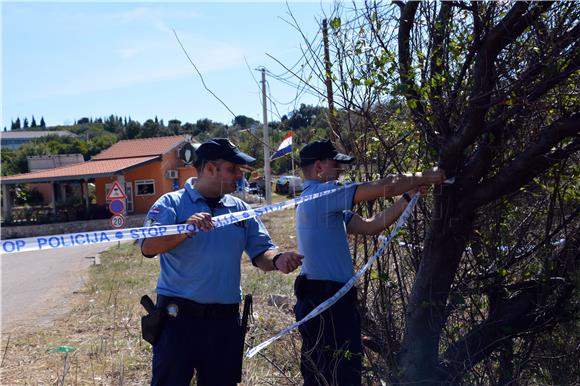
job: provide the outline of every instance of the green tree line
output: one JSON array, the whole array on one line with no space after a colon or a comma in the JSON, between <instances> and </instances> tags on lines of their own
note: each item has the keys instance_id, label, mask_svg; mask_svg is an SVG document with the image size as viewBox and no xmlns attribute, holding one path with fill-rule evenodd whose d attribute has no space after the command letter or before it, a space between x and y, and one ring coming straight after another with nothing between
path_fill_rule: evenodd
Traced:
<instances>
[{"instance_id":1,"label":"green tree line","mask_svg":"<svg viewBox=\"0 0 580 386\"><path fill-rule=\"evenodd\" d=\"M19 116L15 121L11 121L11 130L29 129L34 130L41 130L47 127L43 116L38 124L37 123L35 118L33 114L30 123L26 117L23 119L22 124ZM5 126L3 131L7 131Z\"/></svg>"},{"instance_id":2,"label":"green tree line","mask_svg":"<svg viewBox=\"0 0 580 386\"><path fill-rule=\"evenodd\" d=\"M105 118L94 118L84 117L77 120L74 124L46 127L44 118L41 119L41 125L37 125L33 115L31 125L25 117L23 126L19 118L12 122L12 130L29 130L68 131L74 133L77 137L50 136L33 140L16 149L3 149L1 154L2 166L1 174L5 176L28 172L27 161L28 156L67 154L82 154L86 161L120 140L158 137L176 135L191 135L195 140L202 142L213 137L228 137L244 151L256 157L259 165L263 165L263 128L261 123L249 117L242 115L236 116L228 125L207 118L199 119L194 123L172 119L166 122L156 117L147 120L142 123L129 117L111 115ZM323 137L328 126L325 119L327 111L325 108L303 104L297 109L283 116L279 121L269 122L270 136L270 146L272 154L289 131L293 131L295 144L305 143L313 138ZM279 174L288 172L292 168L291 157L287 156L272 162L273 173ZM293 156L297 159L298 150L296 148Z\"/></svg>"}]
</instances>

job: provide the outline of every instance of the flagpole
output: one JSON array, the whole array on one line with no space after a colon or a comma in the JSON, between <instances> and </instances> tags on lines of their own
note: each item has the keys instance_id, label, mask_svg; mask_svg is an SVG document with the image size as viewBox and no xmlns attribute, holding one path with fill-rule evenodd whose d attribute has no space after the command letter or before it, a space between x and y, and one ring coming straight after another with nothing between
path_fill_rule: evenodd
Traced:
<instances>
[{"instance_id":1,"label":"flagpole","mask_svg":"<svg viewBox=\"0 0 580 386\"><path fill-rule=\"evenodd\" d=\"M271 206L272 200L272 189L271 178L270 155L270 147L269 132L267 116L266 84L265 72L265 68L261 68L262 74L263 118L263 138L264 160L264 170L266 203Z\"/></svg>"},{"instance_id":2,"label":"flagpole","mask_svg":"<svg viewBox=\"0 0 580 386\"><path fill-rule=\"evenodd\" d=\"M292 150L290 154L291 158L292 168L292 176L295 176L295 168L294 163L293 150L294 142L292 144ZM295 197L295 184L294 182L292 186L293 190L293 197ZM294 138L292 139L294 140Z\"/></svg>"},{"instance_id":3,"label":"flagpole","mask_svg":"<svg viewBox=\"0 0 580 386\"><path fill-rule=\"evenodd\" d=\"M295 165L293 155L293 132L288 133L279 146L276 152L272 155L270 160L272 161L276 159L290 155L291 158L292 176L295 177ZM296 190L295 187L295 182L292 185L292 192L295 197ZM289 183L288 181L288 189L290 189ZM288 195L291 192L288 190Z\"/></svg>"}]
</instances>

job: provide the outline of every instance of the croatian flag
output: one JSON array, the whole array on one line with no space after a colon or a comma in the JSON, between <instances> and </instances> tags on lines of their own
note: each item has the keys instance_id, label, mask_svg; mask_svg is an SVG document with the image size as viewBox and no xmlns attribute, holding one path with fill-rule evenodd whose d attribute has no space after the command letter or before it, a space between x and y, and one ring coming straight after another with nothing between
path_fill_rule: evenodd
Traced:
<instances>
[{"instance_id":1,"label":"croatian flag","mask_svg":"<svg viewBox=\"0 0 580 386\"><path fill-rule=\"evenodd\" d=\"M292 132L291 132L287 134L287 135L281 143L278 148L276 152L271 156L271 160L275 160L276 159L284 156L292 151Z\"/></svg>"}]
</instances>

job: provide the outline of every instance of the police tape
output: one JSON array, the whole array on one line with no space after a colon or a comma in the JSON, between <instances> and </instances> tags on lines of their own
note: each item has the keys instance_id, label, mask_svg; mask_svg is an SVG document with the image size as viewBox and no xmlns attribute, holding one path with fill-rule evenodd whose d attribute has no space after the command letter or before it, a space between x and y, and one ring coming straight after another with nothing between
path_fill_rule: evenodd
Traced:
<instances>
[{"instance_id":1,"label":"police tape","mask_svg":"<svg viewBox=\"0 0 580 386\"><path fill-rule=\"evenodd\" d=\"M171 225L143 227L84 232L6 240L0 240L0 253L10 254L21 252L36 251L107 243L111 242L132 240L198 232L198 228L192 224L178 224ZM329 195L352 185L352 184L325 191L303 196L258 208L221 215L212 218L213 227L218 228L277 211L293 208L301 203Z\"/></svg>"},{"instance_id":2,"label":"police tape","mask_svg":"<svg viewBox=\"0 0 580 386\"><path fill-rule=\"evenodd\" d=\"M286 335L299 326L317 316L329 308L352 288L357 280L368 270L373 263L383 252L390 242L396 235L400 229L406 222L417 202L420 194L416 193L411 200L409 204L399 218L394 230L387 237L380 236L382 243L377 251L357 273L338 291L331 297L316 307L307 315L302 319L287 327L275 335L247 351L246 357L251 358L275 341Z\"/></svg>"}]
</instances>

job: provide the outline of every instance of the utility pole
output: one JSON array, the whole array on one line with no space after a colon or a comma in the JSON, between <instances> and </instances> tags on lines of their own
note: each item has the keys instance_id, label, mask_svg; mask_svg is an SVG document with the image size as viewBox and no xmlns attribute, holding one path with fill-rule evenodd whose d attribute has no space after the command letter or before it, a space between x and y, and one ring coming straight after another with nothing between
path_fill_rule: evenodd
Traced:
<instances>
[{"instance_id":1,"label":"utility pole","mask_svg":"<svg viewBox=\"0 0 580 386\"><path fill-rule=\"evenodd\" d=\"M271 181L270 156L270 150L269 133L267 115L267 109L266 86L266 77L265 68L261 68L262 76L263 117L263 137L264 159L264 170L265 186L266 202L269 206L272 202Z\"/></svg>"},{"instance_id":2,"label":"utility pole","mask_svg":"<svg viewBox=\"0 0 580 386\"><path fill-rule=\"evenodd\" d=\"M329 134L333 135L335 139L339 139L337 123L336 122L336 112L334 107L331 68L329 49L327 19L323 19L322 23L322 27L324 50L325 72L325 80L327 92L328 105L329 109L329 120L330 132Z\"/></svg>"}]
</instances>

